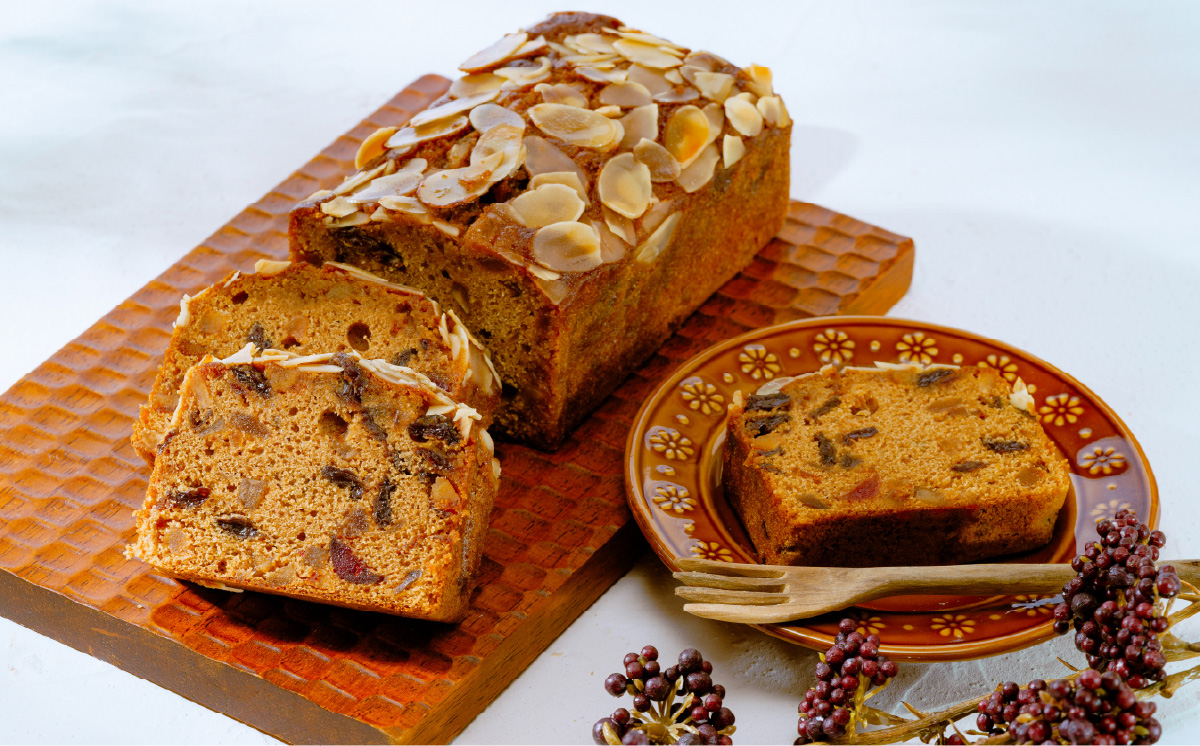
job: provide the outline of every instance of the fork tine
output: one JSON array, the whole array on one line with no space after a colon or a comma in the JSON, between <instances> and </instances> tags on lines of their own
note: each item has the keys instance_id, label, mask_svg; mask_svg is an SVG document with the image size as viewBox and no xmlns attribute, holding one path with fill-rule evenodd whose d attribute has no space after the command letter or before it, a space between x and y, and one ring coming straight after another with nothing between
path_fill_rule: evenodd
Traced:
<instances>
[{"instance_id":1,"label":"fork tine","mask_svg":"<svg viewBox=\"0 0 1200 746\"><path fill-rule=\"evenodd\" d=\"M774 578L782 578L785 574L783 569L751 564L723 562L691 558L677 558L676 563L682 571L694 571L731 576Z\"/></svg>"},{"instance_id":2,"label":"fork tine","mask_svg":"<svg viewBox=\"0 0 1200 746\"><path fill-rule=\"evenodd\" d=\"M785 586L783 580L778 578L747 577L691 572L677 572L672 576L689 586L734 590L741 590L763 592L781 592Z\"/></svg>"},{"instance_id":3,"label":"fork tine","mask_svg":"<svg viewBox=\"0 0 1200 746\"><path fill-rule=\"evenodd\" d=\"M677 595L689 601L712 604L729 604L758 606L773 605L786 603L791 599L788 595L780 593L767 593L755 591L721 590L709 588L696 588L688 586L681 586L674 589Z\"/></svg>"},{"instance_id":4,"label":"fork tine","mask_svg":"<svg viewBox=\"0 0 1200 746\"><path fill-rule=\"evenodd\" d=\"M820 611L805 612L797 610L792 604L760 606L742 606L725 604L690 603L683 607L685 612L704 618L728 622L748 624L774 624L787 622L817 615Z\"/></svg>"}]
</instances>

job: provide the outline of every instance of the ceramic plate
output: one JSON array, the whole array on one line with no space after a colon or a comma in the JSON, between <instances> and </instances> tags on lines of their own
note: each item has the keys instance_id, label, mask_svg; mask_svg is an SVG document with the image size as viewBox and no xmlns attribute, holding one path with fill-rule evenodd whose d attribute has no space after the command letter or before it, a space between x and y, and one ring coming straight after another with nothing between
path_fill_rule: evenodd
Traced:
<instances>
[{"instance_id":1,"label":"ceramic plate","mask_svg":"<svg viewBox=\"0 0 1200 746\"><path fill-rule=\"evenodd\" d=\"M772 378L814 372L827 363L869 365L875 361L937 363L994 367L1011 383L1022 378L1034 397L1037 417L1070 461L1072 489L1059 516L1051 543L1038 551L992 560L1006 562L1066 563L1093 534L1095 522L1127 507L1156 526L1158 503L1155 481L1139 444L1111 408L1077 380L1036 357L1008 345L955 329L883 317L822 317L767 327L716 345L686 362L643 403L626 445L626 487L632 512L657 554L674 569L676 557L697 557L730 562L755 563L752 547L738 519L723 496L720 480L724 436L723 415L735 389L750 393ZM960 660L1000 654L1051 638L1051 614L1058 597L903 596L793 624L761 626L767 633L821 650L831 645L837 621L847 614L860 620L860 630L881 635L884 652L897 660Z\"/></svg>"}]
</instances>

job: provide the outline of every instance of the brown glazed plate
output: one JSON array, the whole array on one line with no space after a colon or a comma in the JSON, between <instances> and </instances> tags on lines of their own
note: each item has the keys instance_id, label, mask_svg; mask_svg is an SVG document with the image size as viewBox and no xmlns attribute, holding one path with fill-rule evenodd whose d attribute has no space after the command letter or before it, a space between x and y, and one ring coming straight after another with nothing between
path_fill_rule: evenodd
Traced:
<instances>
[{"instance_id":1,"label":"brown glazed plate","mask_svg":"<svg viewBox=\"0 0 1200 746\"><path fill-rule=\"evenodd\" d=\"M1132 508L1153 527L1158 522L1158 495L1151 469L1135 437L1108 405L1073 377L1027 353L1000 342L947 327L883 317L818 317L766 327L718 344L685 362L642 405L626 444L626 489L632 513L658 556L675 570L677 557L696 557L729 562L755 563L753 549L739 520L722 494L720 475L724 440L724 412L735 390L748 394L773 378L814 372L826 364L871 365L874 361L936 363L995 367L1010 383L1023 379L1035 400L1035 414L1070 462L1072 489L1059 515L1051 542L1039 550L991 561L1018 563L1067 563L1094 535L1094 523L1122 508ZM906 596L878 600L872 604L791 624L761 625L764 632L792 642L823 650L832 644L838 620L847 614L859 620L861 631L880 635L884 653L898 660L963 660L1001 654L1051 638L1054 596L971 597L957 596Z\"/></svg>"}]
</instances>

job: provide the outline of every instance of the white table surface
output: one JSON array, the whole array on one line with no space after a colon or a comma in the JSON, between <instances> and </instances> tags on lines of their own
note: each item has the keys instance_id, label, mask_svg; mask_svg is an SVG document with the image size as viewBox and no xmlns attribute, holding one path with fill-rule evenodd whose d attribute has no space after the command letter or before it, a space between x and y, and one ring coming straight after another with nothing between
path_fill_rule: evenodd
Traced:
<instances>
[{"instance_id":1,"label":"white table surface","mask_svg":"<svg viewBox=\"0 0 1200 746\"><path fill-rule=\"evenodd\" d=\"M1138 435L1158 477L1170 557L1200 556L1196 476L1200 306L1200 43L1200 5L1182 3L692 2L596 2L594 8L690 46L770 66L794 118L792 194L915 238L918 258L912 289L891 314L955 326L1009 341L1076 375L1112 405ZM0 1L0 347L0 389L8 387L414 78L429 71L447 74L469 53L557 8L549 1L515 3L506 16L495 2L376 2L36 3ZM584 614L459 737L462 743L587 742L591 724L616 706L600 685L626 652L652 642L668 655L693 644L712 660L738 719L737 743L792 742L798 701L811 681L814 654L739 626L703 621L683 614L663 567L649 555ZM265 743L272 738L10 622L0 619L0 742ZM1066 638L1024 652L961 664L908 665L881 702L897 709L902 697L926 709L987 691L997 680L1055 676L1054 654L1080 661ZM1200 685L1159 706L1169 744L1200 740Z\"/></svg>"}]
</instances>

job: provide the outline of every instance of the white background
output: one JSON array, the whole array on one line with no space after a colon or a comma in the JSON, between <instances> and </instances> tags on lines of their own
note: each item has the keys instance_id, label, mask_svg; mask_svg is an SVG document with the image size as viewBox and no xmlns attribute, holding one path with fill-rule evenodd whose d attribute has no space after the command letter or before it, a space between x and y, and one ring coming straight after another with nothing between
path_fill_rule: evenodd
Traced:
<instances>
[{"instance_id":1,"label":"white background","mask_svg":"<svg viewBox=\"0 0 1200 746\"><path fill-rule=\"evenodd\" d=\"M595 6L634 25L736 61L769 64L795 120L792 193L916 239L918 260L912 289L892 314L955 326L1008 341L1072 373L1108 401L1138 435L1158 476L1170 557L1200 556L1196 491L1200 286L1200 4L1159 2L596 2ZM423 72L451 73L461 58L557 7L546 2L360 2L55 3L0 2L0 344L0 389L6 388ZM813 654L740 627L685 616L660 563L648 556L586 613L463 733L460 742L587 742L591 724L616 706L600 685L626 652L652 642L669 655L694 644L712 661L738 719L737 743L792 742L798 701L811 681ZM0 742L262 743L269 737L13 624L0 619ZM1065 639L1021 653L965 664L909 665L883 702L896 707L901 696L927 709L988 690L995 681L1056 675L1055 655L1080 659ZM1200 742L1200 685L1159 706L1168 742Z\"/></svg>"}]
</instances>

